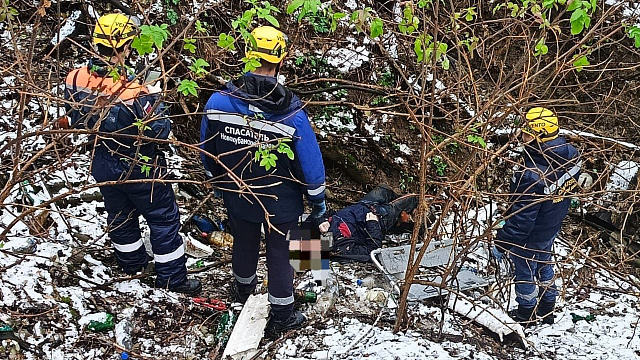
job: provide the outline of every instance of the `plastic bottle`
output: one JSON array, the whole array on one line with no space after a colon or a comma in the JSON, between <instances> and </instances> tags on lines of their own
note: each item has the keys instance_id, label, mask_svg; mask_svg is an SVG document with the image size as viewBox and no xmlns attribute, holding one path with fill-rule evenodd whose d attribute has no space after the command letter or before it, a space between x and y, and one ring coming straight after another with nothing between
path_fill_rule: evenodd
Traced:
<instances>
[{"instance_id":1,"label":"plastic bottle","mask_svg":"<svg viewBox=\"0 0 640 360\"><path fill-rule=\"evenodd\" d=\"M234 240L233 236L229 233L221 231L213 231L209 234L203 233L204 236L206 236L210 244L219 247L229 248L233 246L233 242Z\"/></svg>"},{"instance_id":2,"label":"plastic bottle","mask_svg":"<svg viewBox=\"0 0 640 360\"><path fill-rule=\"evenodd\" d=\"M229 310L221 315L215 334L215 339L224 344L227 342L236 319L233 311Z\"/></svg>"},{"instance_id":3,"label":"plastic bottle","mask_svg":"<svg viewBox=\"0 0 640 360\"><path fill-rule=\"evenodd\" d=\"M320 296L317 300L316 304L316 308L318 309L322 316L325 316L330 308L334 305L338 295L338 286L336 281L333 276L329 276L326 281L326 285L324 290Z\"/></svg>"},{"instance_id":4,"label":"plastic bottle","mask_svg":"<svg viewBox=\"0 0 640 360\"><path fill-rule=\"evenodd\" d=\"M372 276L368 276L363 279L357 279L356 282L358 286L362 286L368 288L372 288L376 286L376 280Z\"/></svg>"},{"instance_id":5,"label":"plastic bottle","mask_svg":"<svg viewBox=\"0 0 640 360\"><path fill-rule=\"evenodd\" d=\"M579 321L584 320L588 322L591 322L595 320L595 315L591 314L585 315L587 316L582 316L574 313L570 313L570 314L572 317L572 321L573 323L577 323Z\"/></svg>"},{"instance_id":6,"label":"plastic bottle","mask_svg":"<svg viewBox=\"0 0 640 360\"><path fill-rule=\"evenodd\" d=\"M114 329L114 320L112 315L110 314L106 314L106 316L105 320L101 321L91 320L88 325L88 329L94 332L99 332L108 331Z\"/></svg>"},{"instance_id":7,"label":"plastic bottle","mask_svg":"<svg viewBox=\"0 0 640 360\"><path fill-rule=\"evenodd\" d=\"M129 319L123 319L115 326L116 343L120 346L129 351L132 349L133 345L132 341L133 325Z\"/></svg>"},{"instance_id":8,"label":"plastic bottle","mask_svg":"<svg viewBox=\"0 0 640 360\"><path fill-rule=\"evenodd\" d=\"M296 296L296 301L300 302L301 303L316 303L317 299L317 293L310 291L300 290L296 290L294 294L295 298Z\"/></svg>"}]
</instances>

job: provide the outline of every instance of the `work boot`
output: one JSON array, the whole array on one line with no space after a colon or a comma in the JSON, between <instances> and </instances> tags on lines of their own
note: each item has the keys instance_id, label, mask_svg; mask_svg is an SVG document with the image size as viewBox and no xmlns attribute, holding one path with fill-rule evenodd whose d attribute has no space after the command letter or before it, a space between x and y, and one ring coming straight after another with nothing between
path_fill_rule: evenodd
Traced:
<instances>
[{"instance_id":1,"label":"work boot","mask_svg":"<svg viewBox=\"0 0 640 360\"><path fill-rule=\"evenodd\" d=\"M535 307L530 307L532 308L526 307L518 306L518 308L513 310L509 312L509 316L514 320L520 324L525 327L531 326L535 324L536 320Z\"/></svg>"},{"instance_id":2,"label":"work boot","mask_svg":"<svg viewBox=\"0 0 640 360\"><path fill-rule=\"evenodd\" d=\"M271 317L267 325L265 330L265 334L268 338L273 340L277 338L283 333L287 331L301 328L305 322L307 318L299 311L295 310L287 317L280 317L271 312Z\"/></svg>"},{"instance_id":3,"label":"work boot","mask_svg":"<svg viewBox=\"0 0 640 360\"><path fill-rule=\"evenodd\" d=\"M254 293L257 284L256 283L245 285L243 285L234 280L230 286L229 292L229 296L232 302L240 303L244 305L249 297Z\"/></svg>"},{"instance_id":4,"label":"work boot","mask_svg":"<svg viewBox=\"0 0 640 360\"><path fill-rule=\"evenodd\" d=\"M552 325L554 322L555 317L553 313L555 305L555 302L540 301L538 305L536 312L537 317L541 320L543 324Z\"/></svg>"},{"instance_id":5,"label":"work boot","mask_svg":"<svg viewBox=\"0 0 640 360\"><path fill-rule=\"evenodd\" d=\"M170 286L167 288L171 291L184 294L188 296L194 296L200 293L202 289L202 285L200 281L196 279L187 279L185 282L179 285Z\"/></svg>"}]
</instances>

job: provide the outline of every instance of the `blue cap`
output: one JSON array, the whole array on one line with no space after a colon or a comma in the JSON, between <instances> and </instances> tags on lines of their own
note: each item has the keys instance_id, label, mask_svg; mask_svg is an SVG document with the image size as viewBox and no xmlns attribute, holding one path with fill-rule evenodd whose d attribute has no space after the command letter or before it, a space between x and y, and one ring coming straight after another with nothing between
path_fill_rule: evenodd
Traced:
<instances>
[{"instance_id":1,"label":"blue cap","mask_svg":"<svg viewBox=\"0 0 640 360\"><path fill-rule=\"evenodd\" d=\"M129 356L127 352L122 352L121 355L121 360L128 360L129 358Z\"/></svg>"},{"instance_id":2,"label":"blue cap","mask_svg":"<svg viewBox=\"0 0 640 360\"><path fill-rule=\"evenodd\" d=\"M363 281L361 279L357 279L356 283L358 284L356 285L362 285Z\"/></svg>"}]
</instances>

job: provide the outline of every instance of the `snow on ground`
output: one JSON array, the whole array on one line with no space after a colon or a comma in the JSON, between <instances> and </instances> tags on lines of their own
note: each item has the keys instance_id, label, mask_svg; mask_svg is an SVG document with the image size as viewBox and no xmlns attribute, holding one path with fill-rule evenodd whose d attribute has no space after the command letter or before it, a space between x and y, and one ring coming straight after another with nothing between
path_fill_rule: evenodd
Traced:
<instances>
[{"instance_id":1,"label":"snow on ground","mask_svg":"<svg viewBox=\"0 0 640 360\"><path fill-rule=\"evenodd\" d=\"M352 71L360 67L364 62L368 62L370 53L367 49L367 45L369 42L366 37L360 46L360 41L352 37L347 37L346 39L348 43L346 47L337 48L335 47L331 49L327 52L327 59L328 63L338 69L340 72L345 73Z\"/></svg>"},{"instance_id":2,"label":"snow on ground","mask_svg":"<svg viewBox=\"0 0 640 360\"><path fill-rule=\"evenodd\" d=\"M177 328L183 335L167 344L164 339L151 336L154 321L167 321L166 327L176 326L180 318L166 309L181 306L182 298L172 293L153 288L138 279L109 283L122 275L111 265L104 262L112 256L108 251L109 243L104 233L105 217L99 210L103 205L98 199L62 209L73 230L90 236L88 242L83 244L89 251L73 262L70 256L79 250L60 217L55 219L57 231L51 231L47 237L36 238L28 234L26 226L21 225L0 251L0 267L6 267L0 278L0 321L12 324L19 330L16 334L30 344L40 346L44 353L27 355L27 359L116 359L119 353L103 344L116 342L116 330L92 335L86 328L88 321L107 312L114 314L118 323L124 318L137 318L136 331L133 341L141 355L162 359L188 358L190 354L203 354L203 348L195 348L199 334L192 325ZM594 290L588 299L579 301L569 298L561 301L556 324L527 330L528 350L519 349L513 343L497 344L495 350L468 340L489 335L473 329L464 318L445 310L442 340L430 336L442 317L441 308L420 304L410 305L410 314L416 319L407 330L396 334L392 333L389 321L373 323L381 310L387 320L393 320L395 302L389 301L383 305L367 300L368 289L355 285L355 279L365 277L363 265L353 264L339 267L344 290L333 314L324 320L309 307L305 311L314 323L273 348L277 359L393 359L503 359L499 349L515 359L543 358L556 354L564 359L634 359L640 350L640 342L634 330L640 314L637 297ZM61 187L55 194L66 192L67 188L88 180L88 156L79 153L51 176L50 183ZM488 227L487 218L498 206L487 204L468 216L475 221L465 225L470 236L477 236ZM46 317L35 317L26 324L16 314L48 312L61 325L61 329L44 326ZM573 323L570 313L582 315L596 314L595 321ZM610 284L606 273L595 277L602 288L616 288L616 284ZM17 214L17 210L11 206L3 209L3 222ZM18 255L7 251L19 249L30 249L35 242L34 254ZM206 278L219 278L220 272L201 275ZM171 162L178 166L183 160L176 156ZM378 284L387 295L389 288L383 284ZM445 227L454 227L453 220L445 222ZM91 346L91 339L102 339ZM558 249L564 257L569 251ZM568 264L580 264L568 258Z\"/></svg>"}]
</instances>

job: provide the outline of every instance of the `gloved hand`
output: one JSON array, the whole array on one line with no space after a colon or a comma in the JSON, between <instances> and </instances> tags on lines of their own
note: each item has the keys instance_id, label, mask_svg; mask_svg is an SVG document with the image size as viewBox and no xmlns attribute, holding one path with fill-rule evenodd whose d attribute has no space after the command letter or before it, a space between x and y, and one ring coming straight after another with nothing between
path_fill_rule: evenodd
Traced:
<instances>
[{"instance_id":1,"label":"gloved hand","mask_svg":"<svg viewBox=\"0 0 640 360\"><path fill-rule=\"evenodd\" d=\"M378 216L371 212L370 212L366 214L366 221L379 221Z\"/></svg>"},{"instance_id":2,"label":"gloved hand","mask_svg":"<svg viewBox=\"0 0 640 360\"><path fill-rule=\"evenodd\" d=\"M326 212L327 210L326 203L324 200L318 203L312 203L312 210L310 216L311 219L316 219L322 217Z\"/></svg>"},{"instance_id":3,"label":"gloved hand","mask_svg":"<svg viewBox=\"0 0 640 360\"><path fill-rule=\"evenodd\" d=\"M326 233L330 228L330 223L327 221L323 221L318 227L320 232L322 233Z\"/></svg>"}]
</instances>

